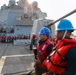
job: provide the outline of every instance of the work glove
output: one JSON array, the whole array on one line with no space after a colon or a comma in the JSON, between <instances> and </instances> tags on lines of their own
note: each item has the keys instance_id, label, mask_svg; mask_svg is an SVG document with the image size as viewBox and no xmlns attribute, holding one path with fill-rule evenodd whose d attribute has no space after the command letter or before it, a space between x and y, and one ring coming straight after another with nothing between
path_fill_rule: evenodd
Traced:
<instances>
[{"instance_id":1,"label":"work glove","mask_svg":"<svg viewBox=\"0 0 76 75\"><path fill-rule=\"evenodd\" d=\"M41 75L54 75L54 73L46 72Z\"/></svg>"},{"instance_id":2,"label":"work glove","mask_svg":"<svg viewBox=\"0 0 76 75\"><path fill-rule=\"evenodd\" d=\"M41 63L40 59L36 59L38 60L35 60L34 65L34 67L35 69L38 64L42 64Z\"/></svg>"}]
</instances>

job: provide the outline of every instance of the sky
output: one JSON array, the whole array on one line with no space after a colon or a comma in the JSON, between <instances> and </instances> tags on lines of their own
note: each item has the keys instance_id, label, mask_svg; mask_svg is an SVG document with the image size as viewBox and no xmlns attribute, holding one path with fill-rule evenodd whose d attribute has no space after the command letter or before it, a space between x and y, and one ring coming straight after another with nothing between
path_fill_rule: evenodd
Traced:
<instances>
[{"instance_id":1,"label":"sky","mask_svg":"<svg viewBox=\"0 0 76 75\"><path fill-rule=\"evenodd\" d=\"M28 0L29 3L33 3L31 2L36 1L38 2L38 6L41 10L42 12L46 12L47 14L47 18L49 19L53 19L54 21L68 13L74 10L75 8L76 10L76 0ZM75 28L76 28L76 13L75 13L70 16L66 18L69 19L72 23ZM8 4L9 0L0 0L0 6L2 6L4 4ZM15 0L17 1L19 0ZM57 26L57 23L56 24Z\"/></svg>"}]
</instances>

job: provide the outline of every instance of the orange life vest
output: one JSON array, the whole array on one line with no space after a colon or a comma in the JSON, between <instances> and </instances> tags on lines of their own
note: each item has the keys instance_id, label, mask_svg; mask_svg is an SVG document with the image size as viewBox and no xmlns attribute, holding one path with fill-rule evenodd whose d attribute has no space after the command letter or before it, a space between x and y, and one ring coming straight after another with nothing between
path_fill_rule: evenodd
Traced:
<instances>
[{"instance_id":1,"label":"orange life vest","mask_svg":"<svg viewBox=\"0 0 76 75\"><path fill-rule=\"evenodd\" d=\"M51 44L52 44L50 40L46 40L43 44L39 45L38 43L37 47L37 51L38 53L37 54L38 58L42 61L46 59L47 55L46 51L48 46ZM45 67L41 64L40 64L36 67L40 68L44 68Z\"/></svg>"},{"instance_id":2,"label":"orange life vest","mask_svg":"<svg viewBox=\"0 0 76 75\"><path fill-rule=\"evenodd\" d=\"M65 55L67 52L71 47L75 47L76 49L76 40L74 39L64 39L62 40L57 42L57 44L54 49L52 53L51 52L48 58L47 56L47 58L43 63L47 68L49 71L54 73L61 74L64 72L67 66L67 61L61 61L63 60Z\"/></svg>"}]
</instances>

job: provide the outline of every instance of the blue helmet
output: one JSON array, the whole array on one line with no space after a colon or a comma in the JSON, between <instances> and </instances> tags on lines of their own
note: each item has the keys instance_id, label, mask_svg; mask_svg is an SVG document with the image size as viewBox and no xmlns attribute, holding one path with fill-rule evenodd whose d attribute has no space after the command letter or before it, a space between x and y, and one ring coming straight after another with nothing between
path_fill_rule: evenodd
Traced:
<instances>
[{"instance_id":1,"label":"blue helmet","mask_svg":"<svg viewBox=\"0 0 76 75\"><path fill-rule=\"evenodd\" d=\"M51 35L51 32L49 28L45 27L44 27L40 30L39 34L45 34L49 36Z\"/></svg>"},{"instance_id":2,"label":"blue helmet","mask_svg":"<svg viewBox=\"0 0 76 75\"><path fill-rule=\"evenodd\" d=\"M72 23L68 20L66 19L64 19L60 21L57 28L57 31L66 30L75 30L73 27Z\"/></svg>"}]
</instances>

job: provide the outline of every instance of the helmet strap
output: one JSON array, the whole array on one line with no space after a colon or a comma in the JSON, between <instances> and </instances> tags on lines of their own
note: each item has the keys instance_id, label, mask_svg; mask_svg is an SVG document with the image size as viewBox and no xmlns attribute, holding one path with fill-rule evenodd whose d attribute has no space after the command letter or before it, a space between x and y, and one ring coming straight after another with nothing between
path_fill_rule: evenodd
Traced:
<instances>
[{"instance_id":1,"label":"helmet strap","mask_svg":"<svg viewBox=\"0 0 76 75\"><path fill-rule=\"evenodd\" d=\"M67 29L64 33L63 38L62 36L62 41L65 37L67 32Z\"/></svg>"}]
</instances>

